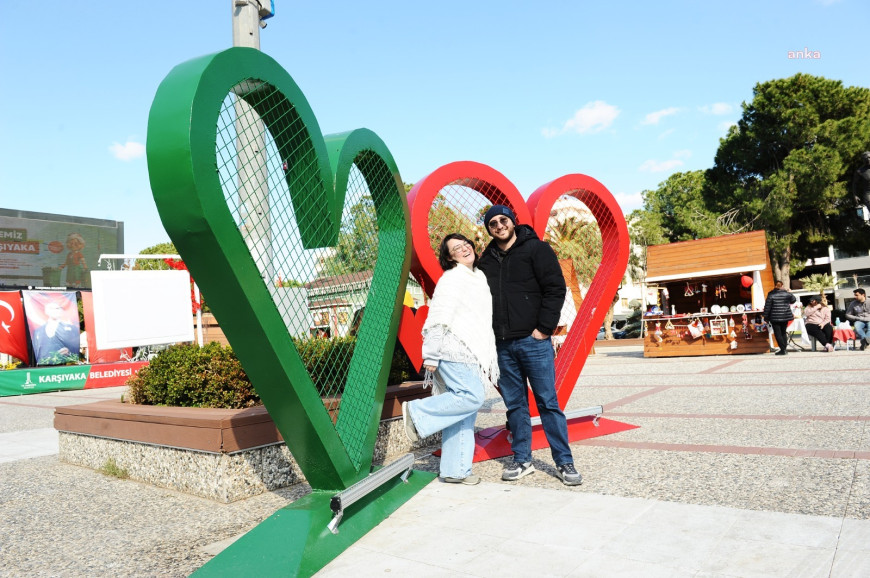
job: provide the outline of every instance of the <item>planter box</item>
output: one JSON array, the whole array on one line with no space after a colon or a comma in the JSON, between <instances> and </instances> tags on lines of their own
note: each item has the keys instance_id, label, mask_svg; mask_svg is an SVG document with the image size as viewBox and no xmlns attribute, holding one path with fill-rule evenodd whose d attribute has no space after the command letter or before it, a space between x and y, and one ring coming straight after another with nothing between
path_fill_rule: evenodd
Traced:
<instances>
[{"instance_id":1,"label":"planter box","mask_svg":"<svg viewBox=\"0 0 870 578\"><path fill-rule=\"evenodd\" d=\"M134 405L117 402L97 402L56 408L54 426L59 432L59 459L65 462L100 470L110 458L121 468L126 469L131 479L194 494L226 503L303 481L303 477L264 406L235 410ZM420 382L410 382L388 388L373 460L378 464L412 448L402 430L401 402L429 395ZM437 435L413 446L422 447L438 443Z\"/></svg>"}]
</instances>

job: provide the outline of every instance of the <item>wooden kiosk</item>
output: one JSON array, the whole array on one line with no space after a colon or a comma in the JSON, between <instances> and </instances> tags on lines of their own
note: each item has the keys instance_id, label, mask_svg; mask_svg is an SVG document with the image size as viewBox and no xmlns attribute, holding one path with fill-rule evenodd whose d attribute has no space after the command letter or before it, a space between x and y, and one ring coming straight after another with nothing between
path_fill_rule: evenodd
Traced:
<instances>
[{"instance_id":1,"label":"wooden kiosk","mask_svg":"<svg viewBox=\"0 0 870 578\"><path fill-rule=\"evenodd\" d=\"M750 354L769 352L768 330L761 314L767 293L773 289L773 275L764 231L750 232L648 247L646 284L649 303L645 315L644 357L659 357Z\"/></svg>"}]
</instances>

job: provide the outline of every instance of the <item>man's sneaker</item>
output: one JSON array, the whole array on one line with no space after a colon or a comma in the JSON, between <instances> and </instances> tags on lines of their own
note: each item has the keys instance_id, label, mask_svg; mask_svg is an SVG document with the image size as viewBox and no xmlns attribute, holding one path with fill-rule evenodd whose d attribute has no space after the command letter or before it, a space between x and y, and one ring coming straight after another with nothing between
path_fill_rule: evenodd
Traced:
<instances>
[{"instance_id":1,"label":"man's sneaker","mask_svg":"<svg viewBox=\"0 0 870 578\"><path fill-rule=\"evenodd\" d=\"M534 472L536 468L529 462L522 463L520 462L514 461L506 466L503 471L502 478L503 481L514 481L519 479Z\"/></svg>"},{"instance_id":2,"label":"man's sneaker","mask_svg":"<svg viewBox=\"0 0 870 578\"><path fill-rule=\"evenodd\" d=\"M557 467L558 475L566 486L574 486L582 484L582 477L576 470L573 463L567 463Z\"/></svg>"},{"instance_id":3,"label":"man's sneaker","mask_svg":"<svg viewBox=\"0 0 870 578\"><path fill-rule=\"evenodd\" d=\"M402 412L404 431L408 439L413 443L418 442L420 438L414 425L407 406L408 402L402 402L401 406L402 408Z\"/></svg>"},{"instance_id":4,"label":"man's sneaker","mask_svg":"<svg viewBox=\"0 0 870 578\"><path fill-rule=\"evenodd\" d=\"M480 478L476 475L472 474L464 478L444 477L440 479L445 483L449 483L469 485L476 485L480 483Z\"/></svg>"}]
</instances>

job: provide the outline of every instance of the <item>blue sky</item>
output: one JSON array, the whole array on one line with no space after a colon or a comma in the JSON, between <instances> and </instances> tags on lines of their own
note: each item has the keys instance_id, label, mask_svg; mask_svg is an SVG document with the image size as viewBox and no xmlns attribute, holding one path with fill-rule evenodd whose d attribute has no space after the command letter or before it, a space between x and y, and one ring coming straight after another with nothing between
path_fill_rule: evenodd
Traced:
<instances>
[{"instance_id":1,"label":"blue sky","mask_svg":"<svg viewBox=\"0 0 870 578\"><path fill-rule=\"evenodd\" d=\"M586 173L605 184L627 212L641 206L640 194L678 171L710 168L720 139L740 115L740 103L751 100L754 84L803 72L843 81L845 85L868 86L867 38L870 2L855 0L598 2L547 0L536 2L472 0L349 2L298 2L275 0L276 14L261 33L261 47L291 74L307 97L325 134L364 127L374 130L389 146L405 182L414 182L449 161L472 160L491 165L513 180L525 197L541 184L568 173ZM231 0L174 2L69 1L6 2L0 22L0 207L124 221L128 254L167 240L151 197L144 151L148 111L158 84L173 66L193 57L225 49L232 45ZM817 53L818 58L791 59L788 52Z\"/></svg>"}]
</instances>

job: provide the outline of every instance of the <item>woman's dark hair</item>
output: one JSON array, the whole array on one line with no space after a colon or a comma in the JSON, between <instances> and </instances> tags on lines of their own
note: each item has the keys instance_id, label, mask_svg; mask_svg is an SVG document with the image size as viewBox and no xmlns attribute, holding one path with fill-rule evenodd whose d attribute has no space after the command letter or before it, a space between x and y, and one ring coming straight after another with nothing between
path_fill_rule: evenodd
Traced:
<instances>
[{"instance_id":1,"label":"woman's dark hair","mask_svg":"<svg viewBox=\"0 0 870 578\"><path fill-rule=\"evenodd\" d=\"M469 239L463 235L458 233L451 233L444 237L439 248L439 263L443 270L446 271L455 267L457 263L450 254L447 245L449 240L458 240L466 242L471 245L472 251L474 255L473 269L477 267L479 259L474 243Z\"/></svg>"}]
</instances>

